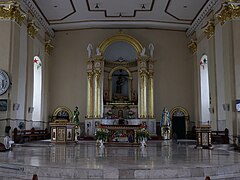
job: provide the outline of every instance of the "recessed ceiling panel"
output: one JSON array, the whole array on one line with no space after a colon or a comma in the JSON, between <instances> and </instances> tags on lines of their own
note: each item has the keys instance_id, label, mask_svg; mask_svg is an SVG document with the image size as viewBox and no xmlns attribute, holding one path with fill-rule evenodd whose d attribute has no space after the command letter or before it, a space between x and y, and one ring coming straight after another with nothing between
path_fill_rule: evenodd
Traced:
<instances>
[{"instance_id":1,"label":"recessed ceiling panel","mask_svg":"<svg viewBox=\"0 0 240 180\"><path fill-rule=\"evenodd\" d=\"M166 13L167 13L178 20L188 21L192 21L196 16L206 2L208 0L169 0L168 4L166 8Z\"/></svg>"},{"instance_id":2,"label":"recessed ceiling panel","mask_svg":"<svg viewBox=\"0 0 240 180\"><path fill-rule=\"evenodd\" d=\"M72 0L34 0L36 5L37 5L48 21L59 21L63 20L71 15L76 11L73 3Z\"/></svg>"}]
</instances>

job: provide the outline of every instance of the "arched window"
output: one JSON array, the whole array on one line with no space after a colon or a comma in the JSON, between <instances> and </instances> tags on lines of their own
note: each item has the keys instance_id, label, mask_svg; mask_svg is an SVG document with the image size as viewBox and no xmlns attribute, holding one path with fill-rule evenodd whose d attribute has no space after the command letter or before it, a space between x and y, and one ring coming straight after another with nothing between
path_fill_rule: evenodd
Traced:
<instances>
[{"instance_id":1,"label":"arched window","mask_svg":"<svg viewBox=\"0 0 240 180\"><path fill-rule=\"evenodd\" d=\"M208 62L207 55L203 55L200 60L200 74L201 98L201 122L205 124L209 122L210 122L210 115L209 110L210 104L209 87L209 83L208 66Z\"/></svg>"},{"instance_id":2,"label":"arched window","mask_svg":"<svg viewBox=\"0 0 240 180\"><path fill-rule=\"evenodd\" d=\"M33 87L33 106L34 108L32 116L33 121L38 122L40 122L41 118L41 101L42 93L41 95L42 89L42 63L40 58L38 57L40 56L34 56L34 61L33 59L34 65L34 70ZM40 125L40 123L35 123L34 127L35 126L38 124Z\"/></svg>"}]
</instances>

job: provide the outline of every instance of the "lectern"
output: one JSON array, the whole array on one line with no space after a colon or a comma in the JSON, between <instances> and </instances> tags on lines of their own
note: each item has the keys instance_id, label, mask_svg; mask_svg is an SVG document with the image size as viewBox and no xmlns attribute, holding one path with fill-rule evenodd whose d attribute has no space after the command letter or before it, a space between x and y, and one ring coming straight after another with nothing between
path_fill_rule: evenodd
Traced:
<instances>
[{"instance_id":1,"label":"lectern","mask_svg":"<svg viewBox=\"0 0 240 180\"><path fill-rule=\"evenodd\" d=\"M196 128L196 133L197 141L196 148L200 148L211 149L213 148L211 142L211 129L210 125L201 125L197 127Z\"/></svg>"}]
</instances>

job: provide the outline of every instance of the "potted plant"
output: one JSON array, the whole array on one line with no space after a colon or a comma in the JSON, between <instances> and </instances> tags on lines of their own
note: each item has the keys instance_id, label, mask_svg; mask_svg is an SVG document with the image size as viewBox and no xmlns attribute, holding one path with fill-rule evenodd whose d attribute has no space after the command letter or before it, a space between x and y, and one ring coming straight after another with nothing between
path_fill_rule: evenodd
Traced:
<instances>
[{"instance_id":1,"label":"potted plant","mask_svg":"<svg viewBox=\"0 0 240 180\"><path fill-rule=\"evenodd\" d=\"M150 137L149 132L144 128L140 128L142 129L137 130L136 135L137 140L140 142L144 140L144 141L148 141L146 140L150 139Z\"/></svg>"},{"instance_id":2,"label":"potted plant","mask_svg":"<svg viewBox=\"0 0 240 180\"><path fill-rule=\"evenodd\" d=\"M98 128L95 134L96 140L98 141L102 140L103 142L107 141L109 135L109 131L107 129L99 128Z\"/></svg>"}]
</instances>

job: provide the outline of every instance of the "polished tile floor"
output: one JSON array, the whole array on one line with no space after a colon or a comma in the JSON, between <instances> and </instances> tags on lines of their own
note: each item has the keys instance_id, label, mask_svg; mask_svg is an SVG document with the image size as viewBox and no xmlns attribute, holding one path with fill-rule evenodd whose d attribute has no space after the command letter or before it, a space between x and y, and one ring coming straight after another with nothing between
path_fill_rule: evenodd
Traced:
<instances>
[{"instance_id":1,"label":"polished tile floor","mask_svg":"<svg viewBox=\"0 0 240 180\"><path fill-rule=\"evenodd\" d=\"M188 179L204 179L205 176L209 175L218 179L217 177L237 177L240 172L240 154L236 151L230 151L227 146L215 146L214 150L200 149L194 149L195 141L181 141L174 143L170 140L168 141L149 141L146 148L134 147L106 147L102 149L96 146L96 143L92 141L81 141L77 143L69 144L53 144L48 141L39 141L27 143L15 146L12 151L0 153L0 180L1 178L1 169L4 169L4 176L8 176L8 168L11 172L16 170L22 179L29 179L28 177L36 173L42 179L89 179L93 178L104 179Z\"/></svg>"}]
</instances>

